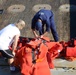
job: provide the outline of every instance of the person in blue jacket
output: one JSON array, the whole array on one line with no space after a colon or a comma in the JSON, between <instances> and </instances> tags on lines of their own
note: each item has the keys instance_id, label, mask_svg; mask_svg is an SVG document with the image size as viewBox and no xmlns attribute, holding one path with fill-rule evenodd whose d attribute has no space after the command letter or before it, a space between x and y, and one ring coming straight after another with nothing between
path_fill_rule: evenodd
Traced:
<instances>
[{"instance_id":1,"label":"person in blue jacket","mask_svg":"<svg viewBox=\"0 0 76 75\"><path fill-rule=\"evenodd\" d=\"M55 41L57 42L59 40L57 30L56 32L56 27L54 19L54 15L52 11L50 10L42 9L38 11L34 16L32 20L31 28L35 36L36 37L40 37L38 36L42 37L47 35L48 32L49 34L50 28ZM39 36L36 31L36 30L39 31ZM47 29L44 29L44 25L46 28Z\"/></svg>"}]
</instances>

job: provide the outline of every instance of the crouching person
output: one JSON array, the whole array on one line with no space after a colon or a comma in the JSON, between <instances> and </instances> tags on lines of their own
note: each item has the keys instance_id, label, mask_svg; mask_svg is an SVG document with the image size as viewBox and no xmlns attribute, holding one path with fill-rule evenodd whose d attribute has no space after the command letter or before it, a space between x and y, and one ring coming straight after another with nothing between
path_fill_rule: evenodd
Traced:
<instances>
[{"instance_id":1,"label":"crouching person","mask_svg":"<svg viewBox=\"0 0 76 75\"><path fill-rule=\"evenodd\" d=\"M12 24L10 24L5 27L1 30L0 31L0 51L3 57L6 57L8 59L8 63L10 66L10 70L12 71L16 69L13 67L11 67L12 64L14 60L15 52L17 45L20 34L20 30L24 28L25 26L25 22L22 20L18 20L16 23ZM9 48L12 43L12 50L9 49Z\"/></svg>"}]
</instances>

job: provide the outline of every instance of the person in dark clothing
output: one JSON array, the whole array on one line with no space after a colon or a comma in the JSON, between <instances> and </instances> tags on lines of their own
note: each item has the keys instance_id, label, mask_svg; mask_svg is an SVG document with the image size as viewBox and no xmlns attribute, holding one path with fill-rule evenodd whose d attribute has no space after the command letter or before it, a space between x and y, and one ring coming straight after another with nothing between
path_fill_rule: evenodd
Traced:
<instances>
[{"instance_id":1,"label":"person in dark clothing","mask_svg":"<svg viewBox=\"0 0 76 75\"><path fill-rule=\"evenodd\" d=\"M55 41L57 42L59 40L57 31L56 30L56 26L54 20L54 15L52 11L51 10L41 9L41 10L37 12L34 16L32 20L31 28L36 38L37 37L41 36L40 37L46 36L47 34L48 32L49 34L50 28ZM39 36L38 36L38 33L37 35L36 30L39 31ZM46 29L44 29L44 26L46 26Z\"/></svg>"}]
</instances>

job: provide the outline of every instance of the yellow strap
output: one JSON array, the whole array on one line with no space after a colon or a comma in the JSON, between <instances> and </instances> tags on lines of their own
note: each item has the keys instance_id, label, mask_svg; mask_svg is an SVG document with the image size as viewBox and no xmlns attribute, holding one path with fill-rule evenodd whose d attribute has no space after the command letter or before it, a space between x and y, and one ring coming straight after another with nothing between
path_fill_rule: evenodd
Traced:
<instances>
[{"instance_id":1,"label":"yellow strap","mask_svg":"<svg viewBox=\"0 0 76 75\"><path fill-rule=\"evenodd\" d=\"M43 58L39 58L41 59L37 59L36 62L41 62L45 59Z\"/></svg>"}]
</instances>

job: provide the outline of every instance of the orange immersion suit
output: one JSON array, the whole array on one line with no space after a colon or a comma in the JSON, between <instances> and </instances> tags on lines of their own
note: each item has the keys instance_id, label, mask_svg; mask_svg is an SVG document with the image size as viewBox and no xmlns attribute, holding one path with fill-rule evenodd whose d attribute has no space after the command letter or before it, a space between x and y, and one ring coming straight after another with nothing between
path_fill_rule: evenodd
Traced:
<instances>
[{"instance_id":1,"label":"orange immersion suit","mask_svg":"<svg viewBox=\"0 0 76 75\"><path fill-rule=\"evenodd\" d=\"M24 44L26 45L22 47L17 51L16 56L17 60L16 60L20 66L22 75L51 75L47 60L47 57L46 56L48 51L48 47L40 40L32 40L34 41L29 41L31 42Z\"/></svg>"},{"instance_id":2,"label":"orange immersion suit","mask_svg":"<svg viewBox=\"0 0 76 75\"><path fill-rule=\"evenodd\" d=\"M54 68L53 60L59 55L59 52L61 52L63 48L62 46L63 45L58 42L52 42L48 39L50 38L45 37L47 38L43 37L42 39L32 39L28 42L30 43L28 43L26 38L22 38L22 40L18 42L18 50L16 52L16 59L14 63L15 64L17 65L15 66L19 66L21 70L22 75L51 75L50 70L50 69Z\"/></svg>"}]
</instances>

